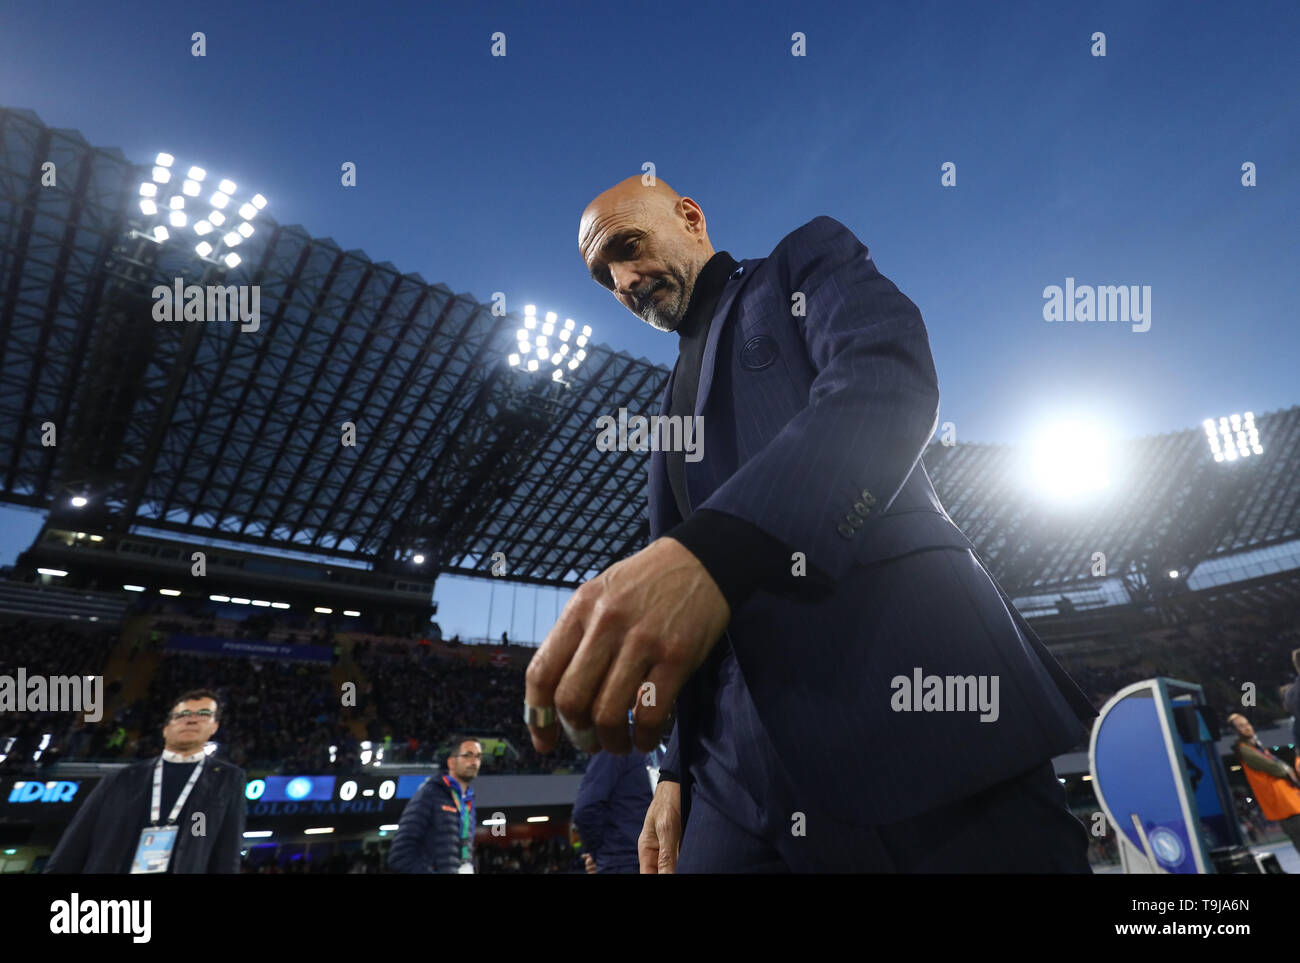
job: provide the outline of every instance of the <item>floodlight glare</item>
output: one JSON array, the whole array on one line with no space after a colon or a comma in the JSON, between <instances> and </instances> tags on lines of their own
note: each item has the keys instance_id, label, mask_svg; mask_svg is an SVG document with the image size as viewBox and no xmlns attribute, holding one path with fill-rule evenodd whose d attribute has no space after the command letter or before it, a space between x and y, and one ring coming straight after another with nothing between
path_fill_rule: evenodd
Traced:
<instances>
[{"instance_id":1,"label":"floodlight glare","mask_svg":"<svg viewBox=\"0 0 1300 963\"><path fill-rule=\"evenodd\" d=\"M214 226L219 227L224 225L226 218L220 211L214 210L209 215L208 219Z\"/></svg>"},{"instance_id":2,"label":"floodlight glare","mask_svg":"<svg viewBox=\"0 0 1300 963\"><path fill-rule=\"evenodd\" d=\"M549 361L550 356L545 348L538 348L538 360L543 363Z\"/></svg>"},{"instance_id":3,"label":"floodlight glare","mask_svg":"<svg viewBox=\"0 0 1300 963\"><path fill-rule=\"evenodd\" d=\"M257 210L251 203L245 203L240 207L238 212L240 217L244 218L246 221L250 221L257 215Z\"/></svg>"},{"instance_id":4,"label":"floodlight glare","mask_svg":"<svg viewBox=\"0 0 1300 963\"><path fill-rule=\"evenodd\" d=\"M156 164L163 167L170 167L174 162L174 157L166 152L161 152L156 156L155 163Z\"/></svg>"},{"instance_id":5,"label":"floodlight glare","mask_svg":"<svg viewBox=\"0 0 1300 963\"><path fill-rule=\"evenodd\" d=\"M153 180L158 183L169 183L171 176L171 171L164 167L154 167L152 173Z\"/></svg>"},{"instance_id":6,"label":"floodlight glare","mask_svg":"<svg viewBox=\"0 0 1300 963\"><path fill-rule=\"evenodd\" d=\"M223 179L218 186L219 191L229 195L233 195L236 189L236 185L231 181L227 179Z\"/></svg>"},{"instance_id":7,"label":"floodlight glare","mask_svg":"<svg viewBox=\"0 0 1300 963\"><path fill-rule=\"evenodd\" d=\"M213 230L213 226L206 220L200 220L195 223L194 227L196 234L202 236L208 234Z\"/></svg>"},{"instance_id":8,"label":"floodlight glare","mask_svg":"<svg viewBox=\"0 0 1300 963\"><path fill-rule=\"evenodd\" d=\"M1033 442L1029 449L1033 482L1041 493L1049 497L1072 498L1093 494L1109 486L1110 480L1109 464L1110 460L1109 441L1097 426L1084 422L1071 421L1052 425Z\"/></svg>"},{"instance_id":9,"label":"floodlight glare","mask_svg":"<svg viewBox=\"0 0 1300 963\"><path fill-rule=\"evenodd\" d=\"M75 496L70 499L73 507L83 507L89 502L84 496Z\"/></svg>"},{"instance_id":10,"label":"floodlight glare","mask_svg":"<svg viewBox=\"0 0 1300 963\"><path fill-rule=\"evenodd\" d=\"M576 370L580 363L579 359L575 357L569 361L568 366L570 370Z\"/></svg>"},{"instance_id":11,"label":"floodlight glare","mask_svg":"<svg viewBox=\"0 0 1300 963\"><path fill-rule=\"evenodd\" d=\"M552 324L557 320L557 316L555 312L546 312L545 319L547 323Z\"/></svg>"},{"instance_id":12,"label":"floodlight glare","mask_svg":"<svg viewBox=\"0 0 1300 963\"><path fill-rule=\"evenodd\" d=\"M569 347L567 344L562 344L558 352L556 353L558 357L562 357L568 353Z\"/></svg>"},{"instance_id":13,"label":"floodlight glare","mask_svg":"<svg viewBox=\"0 0 1300 963\"><path fill-rule=\"evenodd\" d=\"M567 341L569 338L571 333L570 329L566 328L565 329L561 329L558 336L563 341Z\"/></svg>"},{"instance_id":14,"label":"floodlight glare","mask_svg":"<svg viewBox=\"0 0 1300 963\"><path fill-rule=\"evenodd\" d=\"M251 237L254 232L252 225L246 222L243 222L235 229L245 238Z\"/></svg>"},{"instance_id":15,"label":"floodlight glare","mask_svg":"<svg viewBox=\"0 0 1300 963\"><path fill-rule=\"evenodd\" d=\"M1264 452L1260 443L1258 430L1254 422L1253 412L1247 411L1244 416L1236 413L1218 418L1217 429L1213 419L1206 419L1203 423L1212 454L1216 462L1232 462L1240 458L1248 458L1251 454L1259 455Z\"/></svg>"},{"instance_id":16,"label":"floodlight glare","mask_svg":"<svg viewBox=\"0 0 1300 963\"><path fill-rule=\"evenodd\" d=\"M532 316L536 314L536 308L534 304L529 304L524 307L524 312L526 316Z\"/></svg>"},{"instance_id":17,"label":"floodlight glare","mask_svg":"<svg viewBox=\"0 0 1300 963\"><path fill-rule=\"evenodd\" d=\"M203 169L193 165L189 170L187 175L190 179L201 182L206 176L206 171Z\"/></svg>"},{"instance_id":18,"label":"floodlight glare","mask_svg":"<svg viewBox=\"0 0 1300 963\"><path fill-rule=\"evenodd\" d=\"M235 231L232 231L225 234L222 241L229 247L235 247L242 241L242 237Z\"/></svg>"},{"instance_id":19,"label":"floodlight glare","mask_svg":"<svg viewBox=\"0 0 1300 963\"><path fill-rule=\"evenodd\" d=\"M167 240L170 235L166 228L161 225L156 225L153 231L153 238L160 243Z\"/></svg>"},{"instance_id":20,"label":"floodlight glare","mask_svg":"<svg viewBox=\"0 0 1300 963\"><path fill-rule=\"evenodd\" d=\"M531 316L526 316L524 323L526 329L531 330L536 328L536 321L535 317Z\"/></svg>"},{"instance_id":21,"label":"floodlight glare","mask_svg":"<svg viewBox=\"0 0 1300 963\"><path fill-rule=\"evenodd\" d=\"M552 380L556 381L560 381L562 378L562 369L558 368L553 370Z\"/></svg>"},{"instance_id":22,"label":"floodlight glare","mask_svg":"<svg viewBox=\"0 0 1300 963\"><path fill-rule=\"evenodd\" d=\"M575 342L579 347L583 347L587 342L588 338L584 335L578 335L575 340Z\"/></svg>"},{"instance_id":23,"label":"floodlight glare","mask_svg":"<svg viewBox=\"0 0 1300 963\"><path fill-rule=\"evenodd\" d=\"M547 344L547 339L545 335L539 335L536 339L536 343L539 348L545 348Z\"/></svg>"},{"instance_id":24,"label":"floodlight glare","mask_svg":"<svg viewBox=\"0 0 1300 963\"><path fill-rule=\"evenodd\" d=\"M575 353L575 358L580 362L583 360L585 360L586 354L585 350L579 348Z\"/></svg>"},{"instance_id":25,"label":"floodlight glare","mask_svg":"<svg viewBox=\"0 0 1300 963\"><path fill-rule=\"evenodd\" d=\"M526 342L520 342L518 346L520 354L526 354L531 353L532 349L531 345Z\"/></svg>"},{"instance_id":26,"label":"floodlight glare","mask_svg":"<svg viewBox=\"0 0 1300 963\"><path fill-rule=\"evenodd\" d=\"M150 198L157 196L157 185L150 182L144 182L140 185L139 192L140 196Z\"/></svg>"},{"instance_id":27,"label":"floodlight glare","mask_svg":"<svg viewBox=\"0 0 1300 963\"><path fill-rule=\"evenodd\" d=\"M521 359L519 355L511 352L507 359L509 364L513 367L519 365Z\"/></svg>"},{"instance_id":28,"label":"floodlight glare","mask_svg":"<svg viewBox=\"0 0 1300 963\"><path fill-rule=\"evenodd\" d=\"M1180 576L1178 570L1174 569L1169 571L1169 578L1176 579Z\"/></svg>"},{"instance_id":29,"label":"floodlight glare","mask_svg":"<svg viewBox=\"0 0 1300 963\"><path fill-rule=\"evenodd\" d=\"M210 243L205 241L202 241L196 245L195 250L202 257L208 257L214 249Z\"/></svg>"},{"instance_id":30,"label":"floodlight glare","mask_svg":"<svg viewBox=\"0 0 1300 963\"><path fill-rule=\"evenodd\" d=\"M527 340L528 335L526 329L521 328L516 330L516 336L517 340L522 342Z\"/></svg>"},{"instance_id":31,"label":"floodlight glare","mask_svg":"<svg viewBox=\"0 0 1300 963\"><path fill-rule=\"evenodd\" d=\"M425 557L421 554L417 554L413 556L413 562L418 565L424 563Z\"/></svg>"},{"instance_id":32,"label":"floodlight glare","mask_svg":"<svg viewBox=\"0 0 1300 963\"><path fill-rule=\"evenodd\" d=\"M235 252L230 252L225 256L224 261L229 268L237 267L241 262L241 258Z\"/></svg>"},{"instance_id":33,"label":"floodlight glare","mask_svg":"<svg viewBox=\"0 0 1300 963\"><path fill-rule=\"evenodd\" d=\"M554 325L549 321L544 324L542 328L543 334L549 336L553 334L554 329Z\"/></svg>"},{"instance_id":34,"label":"floodlight glare","mask_svg":"<svg viewBox=\"0 0 1300 963\"><path fill-rule=\"evenodd\" d=\"M147 216L154 216L157 212L157 207L153 200L147 198L143 198L140 204L140 207L143 214Z\"/></svg>"},{"instance_id":35,"label":"floodlight glare","mask_svg":"<svg viewBox=\"0 0 1300 963\"><path fill-rule=\"evenodd\" d=\"M197 197L200 191L200 186L198 182L193 180L187 179L182 183L182 192L186 195L192 197Z\"/></svg>"},{"instance_id":36,"label":"floodlight glare","mask_svg":"<svg viewBox=\"0 0 1300 963\"><path fill-rule=\"evenodd\" d=\"M582 329L582 334L586 337L590 337L592 333L592 328L588 325L584 325Z\"/></svg>"},{"instance_id":37,"label":"floodlight glare","mask_svg":"<svg viewBox=\"0 0 1300 963\"><path fill-rule=\"evenodd\" d=\"M565 320L564 329L572 331L575 327L575 323L570 317Z\"/></svg>"},{"instance_id":38,"label":"floodlight glare","mask_svg":"<svg viewBox=\"0 0 1300 963\"><path fill-rule=\"evenodd\" d=\"M252 199L252 204L259 210L264 209L267 205L267 199L259 193L254 195Z\"/></svg>"},{"instance_id":39,"label":"floodlight glare","mask_svg":"<svg viewBox=\"0 0 1300 963\"><path fill-rule=\"evenodd\" d=\"M222 192L218 191L213 193L210 199L212 206L220 210L224 209L230 201L230 197Z\"/></svg>"},{"instance_id":40,"label":"floodlight glare","mask_svg":"<svg viewBox=\"0 0 1300 963\"><path fill-rule=\"evenodd\" d=\"M171 210L183 210L185 202L183 196L179 195L175 195L170 198L168 203Z\"/></svg>"},{"instance_id":41,"label":"floodlight glare","mask_svg":"<svg viewBox=\"0 0 1300 963\"><path fill-rule=\"evenodd\" d=\"M527 369L530 371L534 371L538 370L538 361L534 359L530 359L527 364Z\"/></svg>"},{"instance_id":42,"label":"floodlight glare","mask_svg":"<svg viewBox=\"0 0 1300 963\"><path fill-rule=\"evenodd\" d=\"M187 223L187 216L183 211L177 210L173 210L170 214L169 221L173 227L184 227Z\"/></svg>"}]
</instances>

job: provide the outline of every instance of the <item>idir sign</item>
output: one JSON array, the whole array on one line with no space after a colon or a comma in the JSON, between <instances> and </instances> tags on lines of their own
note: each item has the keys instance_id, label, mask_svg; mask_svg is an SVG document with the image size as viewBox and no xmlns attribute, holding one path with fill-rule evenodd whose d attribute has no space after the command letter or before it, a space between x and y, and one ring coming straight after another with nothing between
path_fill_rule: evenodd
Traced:
<instances>
[{"instance_id":1,"label":"idir sign","mask_svg":"<svg viewBox=\"0 0 1300 963\"><path fill-rule=\"evenodd\" d=\"M79 788L79 783L75 781L52 781L48 782L28 781L16 781L8 794L7 801L14 804L25 803L65 803L73 800Z\"/></svg>"}]
</instances>

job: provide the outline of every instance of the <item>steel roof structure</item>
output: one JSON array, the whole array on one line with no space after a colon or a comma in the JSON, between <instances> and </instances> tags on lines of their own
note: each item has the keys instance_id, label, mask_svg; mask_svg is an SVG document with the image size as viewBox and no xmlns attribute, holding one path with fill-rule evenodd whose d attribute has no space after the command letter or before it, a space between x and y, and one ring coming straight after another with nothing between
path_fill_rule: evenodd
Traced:
<instances>
[{"instance_id":1,"label":"steel roof structure","mask_svg":"<svg viewBox=\"0 0 1300 963\"><path fill-rule=\"evenodd\" d=\"M1080 511L1043 502L1022 483L1022 451L1006 445L931 443L923 457L943 506L976 546L993 573L1012 596L1085 585L1095 581L1093 553L1103 553L1109 574L1137 575L1143 581L1176 569L1184 580L1200 563L1300 538L1300 406L1254 417L1265 451L1227 464L1214 461L1204 430L1198 428L1126 441L1115 451L1117 474L1107 492Z\"/></svg>"},{"instance_id":2,"label":"steel roof structure","mask_svg":"<svg viewBox=\"0 0 1300 963\"><path fill-rule=\"evenodd\" d=\"M0 110L0 500L57 511L68 496L82 493L92 501L83 517L120 530L139 526L344 559L383 562L421 551L433 558L432 570L487 576L492 553L504 552L510 579L572 586L644 545L646 454L596 450L596 417L613 411L656 412L668 370L593 342L566 390L511 368L504 361L521 321L444 287L265 216L241 251L243 263L215 278L185 242L160 245L130 237L139 215L137 187L150 173L115 150L94 148L75 131L48 128L30 111ZM178 277L194 283L259 286L261 327L153 320L151 290ZM342 444L345 422L355 426L355 446Z\"/></svg>"}]
</instances>

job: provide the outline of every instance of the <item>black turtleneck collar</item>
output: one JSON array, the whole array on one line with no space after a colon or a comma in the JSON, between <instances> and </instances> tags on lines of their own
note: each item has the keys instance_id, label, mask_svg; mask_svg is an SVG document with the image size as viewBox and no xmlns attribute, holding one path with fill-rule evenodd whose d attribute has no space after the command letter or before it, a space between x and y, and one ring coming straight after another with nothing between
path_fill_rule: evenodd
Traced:
<instances>
[{"instance_id":1,"label":"black turtleneck collar","mask_svg":"<svg viewBox=\"0 0 1300 963\"><path fill-rule=\"evenodd\" d=\"M708 325L727 280L738 263L725 251L715 253L701 270L695 282L687 311L675 331L683 341L696 338L707 333Z\"/></svg>"}]
</instances>

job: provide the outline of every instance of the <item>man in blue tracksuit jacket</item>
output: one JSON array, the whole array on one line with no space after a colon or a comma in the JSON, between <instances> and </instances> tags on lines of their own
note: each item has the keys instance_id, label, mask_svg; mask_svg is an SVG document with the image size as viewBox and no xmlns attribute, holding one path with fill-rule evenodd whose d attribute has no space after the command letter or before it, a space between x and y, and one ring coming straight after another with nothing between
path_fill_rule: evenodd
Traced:
<instances>
[{"instance_id":1,"label":"man in blue tracksuit jacket","mask_svg":"<svg viewBox=\"0 0 1300 963\"><path fill-rule=\"evenodd\" d=\"M573 822L580 834L585 851L594 859L597 873L637 873L639 869L637 843L652 796L648 756L640 752L621 755L601 751L592 758L580 786L573 808Z\"/></svg>"},{"instance_id":2,"label":"man in blue tracksuit jacket","mask_svg":"<svg viewBox=\"0 0 1300 963\"><path fill-rule=\"evenodd\" d=\"M408 874L437 874L472 873L475 824L474 792L468 785L477 776L482 758L482 744L472 739L455 739L447 764L447 773L432 776L421 785L403 811L388 857L388 868L394 872Z\"/></svg>"}]
</instances>

